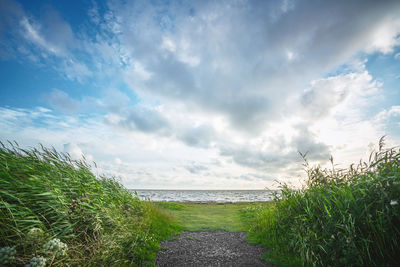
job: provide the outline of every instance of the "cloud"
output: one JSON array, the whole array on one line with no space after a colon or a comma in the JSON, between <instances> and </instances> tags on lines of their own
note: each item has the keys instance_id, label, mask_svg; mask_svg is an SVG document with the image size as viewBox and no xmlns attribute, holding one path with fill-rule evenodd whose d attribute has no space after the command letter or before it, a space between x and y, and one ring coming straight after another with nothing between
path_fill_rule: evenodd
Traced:
<instances>
[{"instance_id":1,"label":"cloud","mask_svg":"<svg viewBox=\"0 0 400 267\"><path fill-rule=\"evenodd\" d=\"M68 153L73 159L81 159L83 154L83 153L81 149L77 144L72 143L68 143L63 145L64 149L63 150L64 153Z\"/></svg>"},{"instance_id":2,"label":"cloud","mask_svg":"<svg viewBox=\"0 0 400 267\"><path fill-rule=\"evenodd\" d=\"M156 133L164 135L170 135L170 125L167 119L155 108L150 108L142 106L134 106L124 113L124 115L118 122L118 126L128 130L136 130L141 131L147 133Z\"/></svg>"},{"instance_id":3,"label":"cloud","mask_svg":"<svg viewBox=\"0 0 400 267\"><path fill-rule=\"evenodd\" d=\"M296 149L303 154L307 153L307 158L311 160L318 161L322 162L328 160L331 153L329 146L322 142L316 140L316 135L311 132L307 125L298 125L297 128L298 133L296 137L292 140L289 146Z\"/></svg>"},{"instance_id":4,"label":"cloud","mask_svg":"<svg viewBox=\"0 0 400 267\"><path fill-rule=\"evenodd\" d=\"M50 105L54 108L65 112L77 112L80 106L80 103L76 100L72 98L66 93L63 91L57 89L53 89L50 93L51 94L43 96L47 99L47 100Z\"/></svg>"},{"instance_id":5,"label":"cloud","mask_svg":"<svg viewBox=\"0 0 400 267\"><path fill-rule=\"evenodd\" d=\"M49 6L43 7L41 17L37 18L28 12L16 1L2 1L0 11L0 58L14 58L24 64L26 60L43 67L51 67L65 75L68 79L82 82L87 77L92 75L92 72L83 60L79 60L73 53L80 52L85 54L82 40L78 39L71 27L62 17L59 12Z\"/></svg>"},{"instance_id":6,"label":"cloud","mask_svg":"<svg viewBox=\"0 0 400 267\"><path fill-rule=\"evenodd\" d=\"M339 106L346 104L345 102L350 100L353 101L358 102L359 105L353 105L360 108L361 102L364 99L371 96L375 96L381 84L378 82L373 80L372 76L365 70L360 70L362 71L338 75L322 79L312 81L311 86L302 94L300 102L307 118L318 119L328 116Z\"/></svg>"},{"instance_id":7,"label":"cloud","mask_svg":"<svg viewBox=\"0 0 400 267\"><path fill-rule=\"evenodd\" d=\"M122 162L120 158L115 158L114 161L114 163L118 165L122 164Z\"/></svg>"},{"instance_id":8,"label":"cloud","mask_svg":"<svg viewBox=\"0 0 400 267\"><path fill-rule=\"evenodd\" d=\"M386 126L398 125L397 106L383 110L379 105L387 97L384 84L368 71L366 58L381 54L390 55L397 59L400 29L400 3L396 1L345 1L326 2L306 1L195 1L188 2L110 1L106 3L93 2L87 9L88 19L83 21L67 21L62 11L43 7L41 16L32 15L24 6L12 1L1 1L0 18L0 58L15 58L25 65L27 61L49 73L55 70L74 90L44 89L45 108L0 108L1 137L25 139L31 145L38 141L43 141L77 155L83 152L97 160L101 170L120 175L129 186L196 187L203 185L221 187L232 181L239 187L297 175L302 167L299 151L307 154L310 161L324 164L331 154L344 160L353 159L357 160L368 144L384 134ZM86 89L76 90L76 82Z\"/></svg>"},{"instance_id":9,"label":"cloud","mask_svg":"<svg viewBox=\"0 0 400 267\"><path fill-rule=\"evenodd\" d=\"M387 109L382 110L382 111L375 115L374 120L375 123L381 127L385 131L385 135L389 135L391 140L394 145L397 145L398 142L400 142L400 106L396 105L394 105Z\"/></svg>"},{"instance_id":10,"label":"cloud","mask_svg":"<svg viewBox=\"0 0 400 267\"><path fill-rule=\"evenodd\" d=\"M16 109L0 108L0 135L3 140L17 140L22 147L35 146L40 142L49 147L53 146L59 151L67 152L77 159L81 158L82 153L90 161L96 161L98 168L94 168L93 172L98 175L105 174L118 176L128 188L198 188L202 185L207 184L215 188L224 186L226 174L223 168L219 170L214 168L215 176L209 176L207 170L181 175L186 169L182 166L192 166L196 169L215 163L215 152L202 149L188 147L165 138L155 138L137 131L118 131L106 124L99 118L90 116L66 115L55 114L47 109L40 108L34 109ZM226 168L235 170L235 166L227 166ZM210 159L210 163L203 160ZM222 180L215 179L220 176ZM34 120L38 123L30 123ZM240 169L235 172L241 173Z\"/></svg>"},{"instance_id":11,"label":"cloud","mask_svg":"<svg viewBox=\"0 0 400 267\"><path fill-rule=\"evenodd\" d=\"M71 80L76 80L81 83L82 83L85 78L92 76L92 71L88 69L88 68L85 64L81 62L77 62L71 59L72 60L65 61L60 68L62 74L63 72L67 78Z\"/></svg>"},{"instance_id":12,"label":"cloud","mask_svg":"<svg viewBox=\"0 0 400 267\"><path fill-rule=\"evenodd\" d=\"M96 2L94 1L92 1L92 6L88 11L88 15L91 20L94 24L99 24L100 22L101 17L100 16L98 6Z\"/></svg>"},{"instance_id":13,"label":"cloud","mask_svg":"<svg viewBox=\"0 0 400 267\"><path fill-rule=\"evenodd\" d=\"M115 89L110 89L106 91L104 97L98 102L102 102L106 109L112 113L120 113L124 108L128 106L131 100L129 96L119 90Z\"/></svg>"},{"instance_id":14,"label":"cloud","mask_svg":"<svg viewBox=\"0 0 400 267\"><path fill-rule=\"evenodd\" d=\"M96 29L96 39L89 35L89 28L82 28L78 40L71 27L58 12L50 8L44 10L45 16L39 20L24 15L21 20L28 39L50 53L66 58L56 67L69 79L80 82L100 71L103 77L123 76L133 90L142 98L148 98L172 105L185 101L191 109L205 110L215 115L223 114L235 129L258 135L270 121L279 120L284 113L292 111L286 100L294 93L307 87L309 82L333 70L359 53L390 52L397 44L396 38L400 32L400 20L396 14L400 7L397 1L386 1L377 6L374 1L340 2L319 4L313 1L270 3L241 1L233 3L208 1L182 4L174 1L157 5L145 1L123 2L116 1L108 4L108 8L101 12L95 2L88 11L93 23L102 27ZM74 50L79 51L90 64L71 56ZM307 96L312 99L314 90Z\"/></svg>"},{"instance_id":15,"label":"cloud","mask_svg":"<svg viewBox=\"0 0 400 267\"><path fill-rule=\"evenodd\" d=\"M31 22L26 18L23 18L21 22L21 26L22 26L24 30L24 34L28 40L34 44L35 44L46 51L47 51L56 55L62 53L61 50L49 43L40 35L39 30L40 26Z\"/></svg>"},{"instance_id":16,"label":"cloud","mask_svg":"<svg viewBox=\"0 0 400 267\"><path fill-rule=\"evenodd\" d=\"M184 166L184 168L190 172L190 173L195 174L203 172L208 170L210 168L206 167L208 166L202 165L198 163L193 162L192 164Z\"/></svg>"},{"instance_id":17,"label":"cloud","mask_svg":"<svg viewBox=\"0 0 400 267\"><path fill-rule=\"evenodd\" d=\"M240 146L236 144L232 144L227 146L222 146L221 151L222 156L230 157L238 164L255 169L275 171L293 167L297 170L301 168L301 159L299 152L304 154L307 153L307 158L313 161L323 162L328 160L331 152L329 146L316 140L316 135L309 130L307 125L301 124L297 125L294 125L292 131L295 133L289 140L283 136L275 136L270 139L260 139L259 141L252 143L248 142ZM272 144L275 144L275 148Z\"/></svg>"},{"instance_id":18,"label":"cloud","mask_svg":"<svg viewBox=\"0 0 400 267\"><path fill-rule=\"evenodd\" d=\"M213 128L209 125L202 124L197 126L191 127L183 131L183 132L179 137L179 139L189 146L199 147L206 148L210 147L211 143L215 141L216 141L216 134Z\"/></svg>"},{"instance_id":19,"label":"cloud","mask_svg":"<svg viewBox=\"0 0 400 267\"><path fill-rule=\"evenodd\" d=\"M32 18L25 15L20 18L20 23L22 32L21 33L24 38L33 44L39 47L43 52L60 57L65 57L70 56L72 50L76 49L79 43L74 34L70 26L60 15L57 11L48 7L43 10L44 15L40 22Z\"/></svg>"},{"instance_id":20,"label":"cloud","mask_svg":"<svg viewBox=\"0 0 400 267\"><path fill-rule=\"evenodd\" d=\"M175 1L158 7L145 3L131 3L112 6L113 12L122 18L120 40L133 57L151 75L142 80L131 72L125 72L126 79L133 89L143 96L175 102L185 101L188 105L217 114L224 114L234 128L258 134L267 122L280 119L281 114L291 109L285 101L292 93L304 89L310 80L318 79L322 75L335 69L359 53L390 52L397 43L396 36L400 33L399 20L396 15L400 8L399 3L395 1L388 1L377 6L374 1L342 1L322 4L311 1L306 1L275 6L271 3L253 2L246 1L231 3L206 1L199 4L193 3L177 7ZM166 26L158 22L165 19L170 22ZM267 10L274 10L269 17ZM191 57L194 61L182 60ZM194 14L189 13L191 9L195 10Z\"/></svg>"},{"instance_id":21,"label":"cloud","mask_svg":"<svg viewBox=\"0 0 400 267\"><path fill-rule=\"evenodd\" d=\"M379 121L385 120L391 117L395 117L400 116L400 106L393 106L388 110L384 110L380 112L376 115L376 119Z\"/></svg>"}]
</instances>

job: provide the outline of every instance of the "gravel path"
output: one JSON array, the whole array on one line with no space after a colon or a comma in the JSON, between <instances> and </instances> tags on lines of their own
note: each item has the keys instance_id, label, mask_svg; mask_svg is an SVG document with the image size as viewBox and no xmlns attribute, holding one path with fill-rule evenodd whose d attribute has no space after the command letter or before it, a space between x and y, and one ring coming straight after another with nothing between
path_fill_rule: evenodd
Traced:
<instances>
[{"instance_id":1,"label":"gravel path","mask_svg":"<svg viewBox=\"0 0 400 267\"><path fill-rule=\"evenodd\" d=\"M160 267L169 266L177 267L182 266L188 267L195 266L203 267L208 266L249 266L253 267L260 266L271 266L260 260L260 257L266 252L265 248L253 245L246 242L246 232L229 232L221 230L215 230L213 231L184 232L180 235L166 241L160 242L163 249L159 251L155 261L155 265Z\"/></svg>"}]
</instances>

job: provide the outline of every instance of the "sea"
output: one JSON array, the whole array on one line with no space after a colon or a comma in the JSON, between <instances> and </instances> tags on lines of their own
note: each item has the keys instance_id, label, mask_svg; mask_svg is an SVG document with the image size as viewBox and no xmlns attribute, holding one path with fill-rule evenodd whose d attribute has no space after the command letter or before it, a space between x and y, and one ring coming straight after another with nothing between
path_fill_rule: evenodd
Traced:
<instances>
[{"instance_id":1,"label":"sea","mask_svg":"<svg viewBox=\"0 0 400 267\"><path fill-rule=\"evenodd\" d=\"M170 190L130 189L131 192L135 194L135 191L139 198L145 200L156 201L179 202L209 202L224 203L247 202L262 202L272 200L274 191L268 190Z\"/></svg>"}]
</instances>

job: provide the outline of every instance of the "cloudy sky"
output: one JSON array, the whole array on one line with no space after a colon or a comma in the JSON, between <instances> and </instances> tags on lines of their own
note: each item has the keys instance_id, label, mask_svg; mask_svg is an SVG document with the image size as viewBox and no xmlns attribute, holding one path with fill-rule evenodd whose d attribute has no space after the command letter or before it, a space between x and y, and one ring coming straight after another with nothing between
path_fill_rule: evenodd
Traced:
<instances>
[{"instance_id":1,"label":"cloudy sky","mask_svg":"<svg viewBox=\"0 0 400 267\"><path fill-rule=\"evenodd\" d=\"M384 134L388 145L400 145L400 1L290 1L253 1L239 0L217 1L78 1L22 1L0 0L0 140L15 140L25 148L42 143L79 159L82 155L99 166L92 171L117 176L127 188L180 189L259 189L276 186L275 179L296 184L304 174L300 152L306 153L310 163L326 165L331 154L342 167L366 157Z\"/></svg>"}]
</instances>

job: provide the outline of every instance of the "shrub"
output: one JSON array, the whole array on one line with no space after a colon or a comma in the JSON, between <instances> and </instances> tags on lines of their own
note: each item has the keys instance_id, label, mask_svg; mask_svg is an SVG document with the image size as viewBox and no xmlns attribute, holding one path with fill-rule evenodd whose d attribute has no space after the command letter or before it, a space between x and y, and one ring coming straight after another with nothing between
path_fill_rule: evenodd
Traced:
<instances>
[{"instance_id":1,"label":"shrub","mask_svg":"<svg viewBox=\"0 0 400 267\"><path fill-rule=\"evenodd\" d=\"M400 207L398 203L400 199L400 152L396 149L383 149L383 139L381 139L379 152L372 152L369 162L361 162L355 168L353 164L347 169L336 170L332 162L332 169L322 169L318 166L311 167L305 162L308 178L305 187L299 190L291 189L283 183L281 194L268 206L255 213L252 222L251 236L272 250L269 255L270 260L283 266L297 266L301 265L320 266L396 266L400 260L399 246L400 240Z\"/></svg>"}]
</instances>

